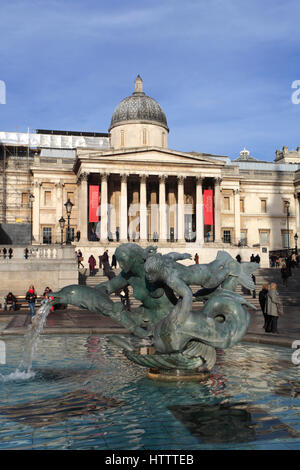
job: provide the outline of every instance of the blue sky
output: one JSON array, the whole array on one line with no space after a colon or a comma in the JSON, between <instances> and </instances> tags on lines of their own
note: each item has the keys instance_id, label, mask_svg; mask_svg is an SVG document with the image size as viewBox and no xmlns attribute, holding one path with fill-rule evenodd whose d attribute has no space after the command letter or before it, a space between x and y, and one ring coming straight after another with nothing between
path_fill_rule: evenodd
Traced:
<instances>
[{"instance_id":1,"label":"blue sky","mask_svg":"<svg viewBox=\"0 0 300 470\"><path fill-rule=\"evenodd\" d=\"M275 150L285 145L292 149L300 146L300 106L291 102L293 80L300 80L299 60L300 44L300 3L296 0L195 0L109 0L46 0L2 0L0 4L0 79L6 83L6 104L0 104L0 130L19 131L42 129L77 130L107 132L114 109L121 100L132 93L137 73L143 77L145 93L157 100L166 114L170 130L169 147L173 149L221 154L236 158L244 146L258 159L274 161Z\"/></svg>"}]
</instances>

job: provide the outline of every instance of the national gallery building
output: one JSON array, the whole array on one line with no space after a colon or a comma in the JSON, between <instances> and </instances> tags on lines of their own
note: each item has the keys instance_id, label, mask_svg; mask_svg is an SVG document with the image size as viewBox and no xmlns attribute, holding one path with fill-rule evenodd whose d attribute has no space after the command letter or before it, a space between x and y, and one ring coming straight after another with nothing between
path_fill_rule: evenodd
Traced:
<instances>
[{"instance_id":1,"label":"national gallery building","mask_svg":"<svg viewBox=\"0 0 300 470\"><path fill-rule=\"evenodd\" d=\"M226 156L195 152L185 152L168 149L169 130L166 116L158 103L144 93L142 79L138 75L132 94L121 101L113 112L108 133L38 130L34 133L19 133L0 131L0 160L2 175L0 183L0 244L36 245L65 243L67 236L85 255L102 253L104 248L114 250L119 242L134 241L143 245L156 244L163 251L189 251L201 255L208 248L215 254L217 249L225 249L235 254L239 252L249 254L294 248L300 229L299 200L300 186L300 148L290 152L286 146L276 152L274 162L261 161L251 156L245 148L234 161ZM68 199L71 203L71 212L65 212Z\"/></svg>"}]
</instances>

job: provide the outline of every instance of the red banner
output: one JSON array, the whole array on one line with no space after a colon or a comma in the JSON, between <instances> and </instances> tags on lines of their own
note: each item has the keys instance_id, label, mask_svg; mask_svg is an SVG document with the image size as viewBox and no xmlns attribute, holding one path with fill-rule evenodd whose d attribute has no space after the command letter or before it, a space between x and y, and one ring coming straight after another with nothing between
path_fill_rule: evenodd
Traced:
<instances>
[{"instance_id":1,"label":"red banner","mask_svg":"<svg viewBox=\"0 0 300 470\"><path fill-rule=\"evenodd\" d=\"M204 225L213 225L213 190L204 190Z\"/></svg>"},{"instance_id":2,"label":"red banner","mask_svg":"<svg viewBox=\"0 0 300 470\"><path fill-rule=\"evenodd\" d=\"M89 188L89 222L98 222L99 220L99 186L97 185L90 185Z\"/></svg>"}]
</instances>

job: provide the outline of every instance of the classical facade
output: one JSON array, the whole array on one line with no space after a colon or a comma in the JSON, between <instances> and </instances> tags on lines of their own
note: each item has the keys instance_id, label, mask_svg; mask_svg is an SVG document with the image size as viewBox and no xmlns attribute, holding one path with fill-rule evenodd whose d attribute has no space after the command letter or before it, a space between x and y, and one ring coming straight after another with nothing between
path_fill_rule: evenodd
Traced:
<instances>
[{"instance_id":1,"label":"classical facade","mask_svg":"<svg viewBox=\"0 0 300 470\"><path fill-rule=\"evenodd\" d=\"M70 217L70 235L75 245L87 252L103 251L104 247L113 249L118 242L134 241L141 244L156 243L163 249L172 245L173 249L202 253L204 248L215 251L221 248L236 252L241 249L263 253L295 247L294 235L300 232L299 202L300 184L300 148L291 152L285 147L276 153L275 162L269 162L256 159L245 148L234 161L227 156L172 150L168 147L169 130L166 116L158 103L144 93L142 79L137 76L134 92L120 103L113 113L108 133L41 131L31 134L0 132L0 153L2 165L2 180L0 184L1 229L0 236L8 235L0 243L7 243L9 236L15 244L14 237L27 234L24 244L28 242L28 232L32 244L52 244L65 242L66 226L62 233L59 221L62 217L67 221L65 203L69 199L73 205Z\"/></svg>"}]
</instances>

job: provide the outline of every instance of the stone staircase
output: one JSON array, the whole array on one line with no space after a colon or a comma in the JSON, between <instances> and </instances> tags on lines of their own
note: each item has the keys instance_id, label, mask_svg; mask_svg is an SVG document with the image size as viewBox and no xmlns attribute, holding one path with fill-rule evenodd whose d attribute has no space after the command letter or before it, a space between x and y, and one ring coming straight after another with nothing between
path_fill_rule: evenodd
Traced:
<instances>
[{"instance_id":1,"label":"stone staircase","mask_svg":"<svg viewBox=\"0 0 300 470\"><path fill-rule=\"evenodd\" d=\"M260 311L260 308L258 296L263 284L267 283L276 282L278 291L283 304L283 306L299 306L300 310L300 269L296 268L292 269L292 275L288 280L288 287L284 287L282 283L280 269L276 268L266 268L262 269L258 269L254 274L256 279L256 298L253 298L251 293L241 286L238 286L236 292L240 294ZM81 279L84 279L83 283L92 287L108 280L108 278L103 273L102 269L98 269L95 276L89 276L89 272L86 268L81 270ZM133 308L141 304L140 302L133 298L132 287L129 287L130 301ZM199 286L190 286L193 292L199 291ZM199 308L202 304L202 302L197 302L193 304L194 308ZM117 276L122 271L118 268L113 270ZM119 297L114 297L113 295L112 300L119 301Z\"/></svg>"}]
</instances>

